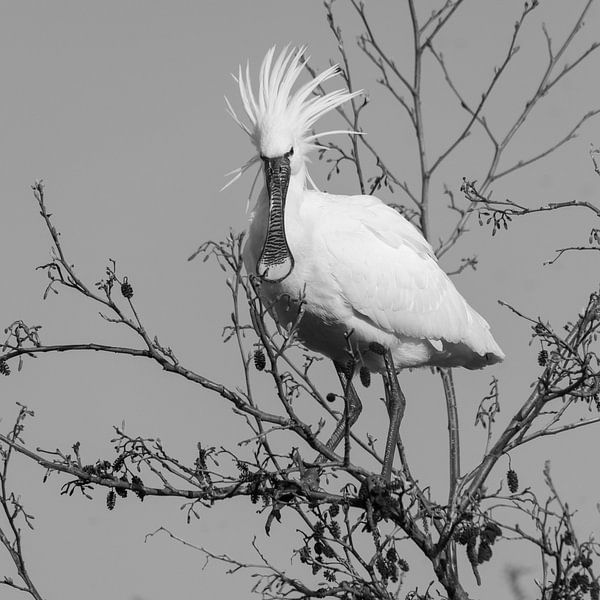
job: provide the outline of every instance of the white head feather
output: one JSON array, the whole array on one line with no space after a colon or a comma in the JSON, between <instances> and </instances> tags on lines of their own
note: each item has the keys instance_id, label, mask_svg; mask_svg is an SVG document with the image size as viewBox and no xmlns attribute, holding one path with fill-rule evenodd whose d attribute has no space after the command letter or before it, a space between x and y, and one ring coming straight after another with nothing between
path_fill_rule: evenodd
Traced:
<instances>
[{"instance_id":1,"label":"white head feather","mask_svg":"<svg viewBox=\"0 0 600 600\"><path fill-rule=\"evenodd\" d=\"M312 127L320 117L363 92L341 89L319 95L314 93L321 84L340 73L340 66L333 65L293 92L291 91L304 68L306 46L290 50L286 45L274 61L275 49L274 45L266 54L259 71L258 94L254 94L250 78L250 68L248 63L244 71L240 65L238 73L234 78L238 84L242 103L250 124L244 123L236 114L227 98L225 98L229 114L250 138L258 153L242 166L226 175L235 175L224 187L227 187L236 180L253 164L263 157L281 157L293 147L292 173L296 172L304 162L308 152L318 146L313 141L319 136L342 133L353 134L360 132L342 130L330 131L319 134L312 134Z\"/></svg>"}]
</instances>

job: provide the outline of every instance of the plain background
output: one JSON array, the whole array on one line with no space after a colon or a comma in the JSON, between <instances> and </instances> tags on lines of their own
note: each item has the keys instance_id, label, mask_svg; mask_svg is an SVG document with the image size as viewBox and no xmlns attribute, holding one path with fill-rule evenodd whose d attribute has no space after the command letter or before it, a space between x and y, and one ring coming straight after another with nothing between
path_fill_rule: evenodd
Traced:
<instances>
[{"instance_id":1,"label":"plain background","mask_svg":"<svg viewBox=\"0 0 600 600\"><path fill-rule=\"evenodd\" d=\"M99 280L110 257L134 285L136 303L148 328L195 370L234 386L242 382L234 347L221 343L221 331L230 311L222 273L215 265L186 260L200 242L246 227L245 205L253 173L219 194L225 174L251 156L251 145L225 112L223 94L240 106L230 74L248 58L256 70L268 46L307 43L315 68L324 68L337 51L319 2L193 2L0 2L0 135L2 288L0 306L3 328L17 318L41 325L44 343L77 342L136 343L123 332L103 322L87 301L65 293L41 301L46 278L34 267L48 261L50 244L28 185L44 177L48 203L69 255L88 282ZM216 506L188 526L179 500L120 501L112 514L105 510L103 489L93 492L94 500L59 495L64 478L55 476L44 486L41 468L15 459L10 482L36 520L36 531L23 534L30 573L46 599L247 598L252 582L248 572L226 577L223 565L205 564L202 555L160 536L143 543L145 534L163 525L200 546L255 561L250 546L252 535L282 569L297 569L288 559L300 539L277 527L270 539L262 533L264 519L242 500ZM19 401L36 411L24 438L33 447L66 449L79 440L86 459L113 458L111 425L124 421L129 433L159 437L174 455L192 461L196 443L231 446L248 435L242 422L222 400L141 360L90 354L48 356L26 362L24 370L0 381L2 429L8 429ZM493 375L499 376L503 402L498 424L505 422L525 398L538 369L528 327L495 302L500 297L532 316L542 315L558 327L577 313L597 284L596 253L565 257L553 266L542 266L558 247L585 242L592 224L583 210L520 219L495 238L473 221L471 234L442 263L450 271L463 256L478 253L480 268L457 278L459 289L490 322L508 360L488 372L456 374L464 432L463 463L472 466L482 451L486 432L472 428L475 410ZM466 2L439 42L466 96L475 101L502 57L522 2ZM564 498L581 509L577 521L583 532L599 532L598 483L592 464L598 451L597 432L583 430L537 443L511 457L523 483L543 493L541 470L547 457ZM597 202L599 185L588 156L590 142L600 144L600 120L589 122L576 140L531 168L498 182L493 193L533 206L546 202L576 199ZM447 482L445 421L439 382L424 371L403 377L409 405L404 425L406 446L420 478L441 494ZM490 107L490 122L500 130L510 122L535 87L547 57L541 21L559 41L571 25L582 2L546 0L523 33L520 54ZM416 186L414 144L401 110L377 84L375 74L353 44L360 25L341 1L339 15L355 65L354 86L368 90L372 101L363 127L400 176ZM542 102L508 154L506 165L535 153L565 134L583 113L598 106L598 57L592 57ZM433 189L433 230L441 236L453 216L443 209L442 183L457 191L463 176L477 180L490 152L482 137L475 135L446 167ZM424 105L429 148L439 149L464 119L433 65L428 63ZM508 543L482 571L487 587L473 593L490 598L507 598L505 568L524 568L524 587L529 587L539 559L532 547ZM402 68L411 69L409 26L404 3L368 3L373 25ZM315 162L312 175L329 192L356 193L356 178L348 171L326 184L323 166ZM594 6L573 52L582 51L600 29L600 11ZM385 426L382 406L369 402L358 429L365 432ZM426 582L424 571L415 562L404 592ZM6 552L0 551L0 575L15 575ZM319 376L330 387L336 385L332 372L324 367ZM11 600L22 595L0 587L0 597ZM494 481L501 481L506 462L497 469ZM341 125L333 116L321 128ZM404 201L400 195L385 194L385 200ZM426 15L433 4L418 3Z\"/></svg>"}]
</instances>

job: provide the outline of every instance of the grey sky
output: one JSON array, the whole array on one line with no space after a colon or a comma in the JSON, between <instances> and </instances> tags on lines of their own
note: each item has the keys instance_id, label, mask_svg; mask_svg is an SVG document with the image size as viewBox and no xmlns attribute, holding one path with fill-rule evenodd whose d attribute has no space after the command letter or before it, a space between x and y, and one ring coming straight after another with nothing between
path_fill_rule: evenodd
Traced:
<instances>
[{"instance_id":1,"label":"grey sky","mask_svg":"<svg viewBox=\"0 0 600 600\"><path fill-rule=\"evenodd\" d=\"M109 257L134 284L137 305L149 327L187 363L217 380L233 384L240 379L234 348L221 343L221 329L230 315L222 273L213 265L185 261L200 242L245 227L250 174L220 194L226 172L242 164L252 153L251 145L225 112L223 94L240 106L230 73L249 58L255 69L271 44L306 43L317 69L336 56L320 2L191 2L0 2L0 177L2 271L4 288L0 297L2 328L17 318L43 325L44 342L80 341L132 342L125 333L99 320L95 308L66 293L41 301L45 276L33 268L48 259L50 242L39 218L29 186L37 177L45 179L48 202L68 253L91 282L100 280ZM24 537L31 574L47 599L75 600L248 597L248 575L225 576L223 567L211 564L203 571L201 555L161 537L144 543L144 534L164 524L186 539L212 550L252 558L248 543L257 531L260 542L287 569L289 550L299 544L279 527L270 539L262 537L262 521L243 501L215 507L187 527L179 501L120 501L113 513L106 512L102 490L93 499L58 496L63 479L55 476L44 486L40 468L20 460L11 481L36 519L36 530ZM244 425L220 400L145 363L126 358L73 354L26 361L24 371L2 380L2 428L8 428L18 400L36 411L25 438L34 447L66 449L78 439L87 458L113 457L111 426L124 420L130 434L158 435L175 455L192 458L197 440L209 445L231 444L245 436ZM480 270L460 276L456 285L489 321L508 359L502 366L479 373L456 373L462 419L468 426L493 374L501 378L504 423L527 393L536 368L537 347L528 348L528 329L495 302L500 297L534 316L545 315L557 325L573 316L597 281L595 256L568 257L551 267L542 267L555 248L586 240L590 226L586 215L574 212L524 219L491 240L488 230L477 228L443 263L448 270L474 251L480 258ZM467 2L462 16L443 38L446 57L455 67L457 80L474 100L500 57L522 2ZM600 143L600 119L590 122L575 141L535 167L499 182L494 193L530 204L575 199L597 201L599 187L587 154L590 142ZM556 481L572 505L581 505L582 527L599 531L597 478L584 476L578 457L598 453L597 432L583 431L564 437L558 445L546 440L511 458L523 480L539 487L544 459L551 458ZM438 382L422 372L402 376L409 401L405 439L408 450L418 457L419 476L440 491L446 483L445 422ZM508 163L526 157L563 135L584 112L598 106L598 58L594 58L571 76L545 101L516 141ZM493 126L501 127L526 100L547 57L540 20L558 37L566 31L581 3L547 0L524 37L522 62L510 71L495 108ZM381 90L363 58L354 49L356 86L368 90L373 101L364 123L370 138L408 180L414 182L414 148L400 111ZM458 126L456 104L435 76L427 83L425 113L430 125L428 142L434 147ZM370 3L374 26L405 67L410 65L406 15L391 2ZM476 135L444 170L442 180L457 191L463 176L476 179L489 149ZM315 163L312 176L330 192L350 193L358 189L350 173L325 185L323 166ZM483 448L484 434L466 426L464 466L474 462ZM385 415L379 402L371 402L358 428L379 431ZM583 49L600 29L600 11L594 7L577 48ZM485 597L502 581L501 564L516 561L510 547L483 575L496 570ZM351 45L359 27L349 11L339 9ZM517 557L523 566L536 565L535 553L523 547ZM451 214L442 210L434 218L434 229L441 234ZM0 575L13 573L5 552L0 551ZM334 386L333 372L323 368L322 380ZM12 600L21 596L3 588L0 597ZM438 203L445 204L438 181Z\"/></svg>"}]
</instances>

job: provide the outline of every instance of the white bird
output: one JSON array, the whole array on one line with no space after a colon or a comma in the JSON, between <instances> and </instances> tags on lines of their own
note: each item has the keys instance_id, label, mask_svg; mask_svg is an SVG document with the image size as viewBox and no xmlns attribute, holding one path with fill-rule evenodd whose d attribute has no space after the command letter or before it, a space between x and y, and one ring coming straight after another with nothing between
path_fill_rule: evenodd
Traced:
<instances>
[{"instance_id":1,"label":"white bird","mask_svg":"<svg viewBox=\"0 0 600 600\"><path fill-rule=\"evenodd\" d=\"M232 172L235 180L252 165L262 160L266 183L254 206L243 256L247 272L259 277L261 297L281 326L295 325L296 336L305 346L332 359L353 404L348 417L353 423L360 412L360 401L343 374L351 354L357 369L360 365L385 374L384 356L372 350L374 341L386 349L396 368L427 366L479 368L502 361L505 356L491 334L489 325L463 298L445 272L439 267L434 251L416 227L376 197L368 195L336 195L317 191L307 171L308 153L317 146L313 126L320 117L361 93L342 89L320 95L314 93L320 85L340 72L337 65L325 70L309 82L292 90L304 68L304 48L289 51L287 47L275 58L275 47L268 51L260 67L257 95L253 92L248 65L235 76L248 123L239 118L227 100L228 111L252 141L257 153L243 166ZM339 443L344 430L341 422L328 445L332 450ZM330 131L317 136L354 132Z\"/></svg>"}]
</instances>

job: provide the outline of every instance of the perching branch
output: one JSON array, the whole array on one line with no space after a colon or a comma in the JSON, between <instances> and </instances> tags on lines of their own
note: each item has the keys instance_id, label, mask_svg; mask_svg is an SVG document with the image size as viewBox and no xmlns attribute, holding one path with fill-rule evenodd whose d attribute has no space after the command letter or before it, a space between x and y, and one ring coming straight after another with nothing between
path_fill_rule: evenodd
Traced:
<instances>
[{"instance_id":1,"label":"perching branch","mask_svg":"<svg viewBox=\"0 0 600 600\"><path fill-rule=\"evenodd\" d=\"M0 579L0 585L24 592L36 600L43 600L42 596L36 587L29 573L25 560L22 529L22 524L33 530L33 516L26 512L19 496L10 490L8 479L9 469L13 455L13 445L20 441L25 419L34 414L20 404L18 415L10 432L2 438L7 440L8 445L0 448L0 506L2 517L7 525L0 525L0 542L10 557L16 568L21 584L15 582L13 578L7 575Z\"/></svg>"}]
</instances>

